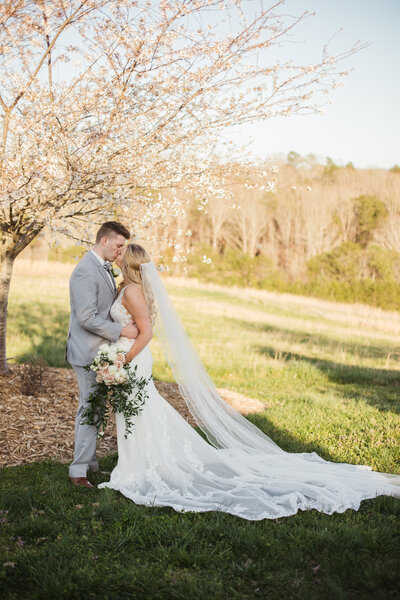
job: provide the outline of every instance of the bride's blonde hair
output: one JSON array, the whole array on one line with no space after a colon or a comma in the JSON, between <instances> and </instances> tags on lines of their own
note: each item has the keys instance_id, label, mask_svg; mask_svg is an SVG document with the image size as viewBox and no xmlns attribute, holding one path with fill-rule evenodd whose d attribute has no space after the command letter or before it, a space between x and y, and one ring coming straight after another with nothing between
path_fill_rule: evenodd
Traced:
<instances>
[{"instance_id":1,"label":"bride's blonde hair","mask_svg":"<svg viewBox=\"0 0 400 600\"><path fill-rule=\"evenodd\" d=\"M131 283L139 286L143 291L149 310L152 323L153 325L154 323L156 315L155 299L151 289L144 289L140 268L141 263L151 263L151 258L145 249L138 244L132 243L127 245L122 265L123 281L119 286L118 291L123 287Z\"/></svg>"}]
</instances>

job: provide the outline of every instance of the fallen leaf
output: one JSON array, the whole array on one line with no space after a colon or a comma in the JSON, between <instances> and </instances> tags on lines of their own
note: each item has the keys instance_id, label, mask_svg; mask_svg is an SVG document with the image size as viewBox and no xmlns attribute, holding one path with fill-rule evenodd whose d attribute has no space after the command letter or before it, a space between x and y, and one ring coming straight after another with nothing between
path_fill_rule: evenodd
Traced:
<instances>
[{"instance_id":1,"label":"fallen leaf","mask_svg":"<svg viewBox=\"0 0 400 600\"><path fill-rule=\"evenodd\" d=\"M36 540L36 544L38 544L38 545L44 542L49 538L46 537L41 537Z\"/></svg>"},{"instance_id":2,"label":"fallen leaf","mask_svg":"<svg viewBox=\"0 0 400 600\"><path fill-rule=\"evenodd\" d=\"M316 566L312 569L313 576L314 574L315 576L320 569L320 565L318 565Z\"/></svg>"}]
</instances>

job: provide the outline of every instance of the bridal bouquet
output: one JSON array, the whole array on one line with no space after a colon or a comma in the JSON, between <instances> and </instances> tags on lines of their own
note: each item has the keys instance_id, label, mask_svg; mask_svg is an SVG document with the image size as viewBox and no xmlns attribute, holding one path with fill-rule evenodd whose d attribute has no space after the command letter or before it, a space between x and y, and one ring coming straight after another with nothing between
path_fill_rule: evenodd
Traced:
<instances>
[{"instance_id":1,"label":"bridal bouquet","mask_svg":"<svg viewBox=\"0 0 400 600\"><path fill-rule=\"evenodd\" d=\"M96 384L88 399L88 405L83 414L82 424L93 425L97 427L97 438L102 436L108 422L110 411L123 413L125 420L125 438L132 432L133 418L140 413L147 397L146 386L151 379L140 378L136 376L137 365L133 368L128 364L124 364L126 353L115 344L110 345L102 344L91 364L85 366L84 369L96 372Z\"/></svg>"}]
</instances>

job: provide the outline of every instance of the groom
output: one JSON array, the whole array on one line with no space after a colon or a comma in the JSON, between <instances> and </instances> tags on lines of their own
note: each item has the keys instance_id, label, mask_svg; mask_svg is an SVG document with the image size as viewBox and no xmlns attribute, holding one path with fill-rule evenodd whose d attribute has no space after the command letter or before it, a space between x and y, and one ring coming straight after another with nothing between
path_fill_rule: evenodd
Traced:
<instances>
[{"instance_id":1,"label":"groom","mask_svg":"<svg viewBox=\"0 0 400 600\"><path fill-rule=\"evenodd\" d=\"M115 342L121 335L135 340L139 332L133 322L124 327L112 321L110 314L110 309L116 297L116 286L112 272L111 265L120 253L126 242L130 237L130 232L123 224L113 221L103 223L98 231L93 249L86 254L76 266L70 278L70 301L71 311L66 352L66 358L73 368L79 384L79 404L76 416L74 458L69 468L69 476L72 484L89 488L93 487L87 478L88 471L97 471L99 467L96 458L96 427L81 424L82 414L88 403L87 399L95 382L95 373L82 368L92 361L100 345L106 341Z\"/></svg>"}]
</instances>

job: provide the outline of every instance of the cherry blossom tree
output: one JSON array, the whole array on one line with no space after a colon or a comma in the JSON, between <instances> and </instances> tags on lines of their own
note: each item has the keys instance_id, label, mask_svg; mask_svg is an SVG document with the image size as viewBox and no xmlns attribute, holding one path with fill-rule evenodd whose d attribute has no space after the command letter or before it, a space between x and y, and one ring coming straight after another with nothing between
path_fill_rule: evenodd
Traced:
<instances>
[{"instance_id":1,"label":"cherry blossom tree","mask_svg":"<svg viewBox=\"0 0 400 600\"><path fill-rule=\"evenodd\" d=\"M280 115L319 110L318 94L336 87L342 74L338 63L362 47L360 43L333 57L326 45L314 65L280 61L271 50L286 41L298 23L311 13L291 17L281 13L285 0L136 0L4 0L0 6L0 236L0 371L7 372L5 339L8 293L13 264L20 251L45 230L85 241L89 224L96 223L125 210L126 220L132 219L135 230L143 229L165 209L165 196L172 215L184 211L177 189L203 198L213 186L213 171L220 160L216 142L221 131L228 127Z\"/></svg>"}]
</instances>

